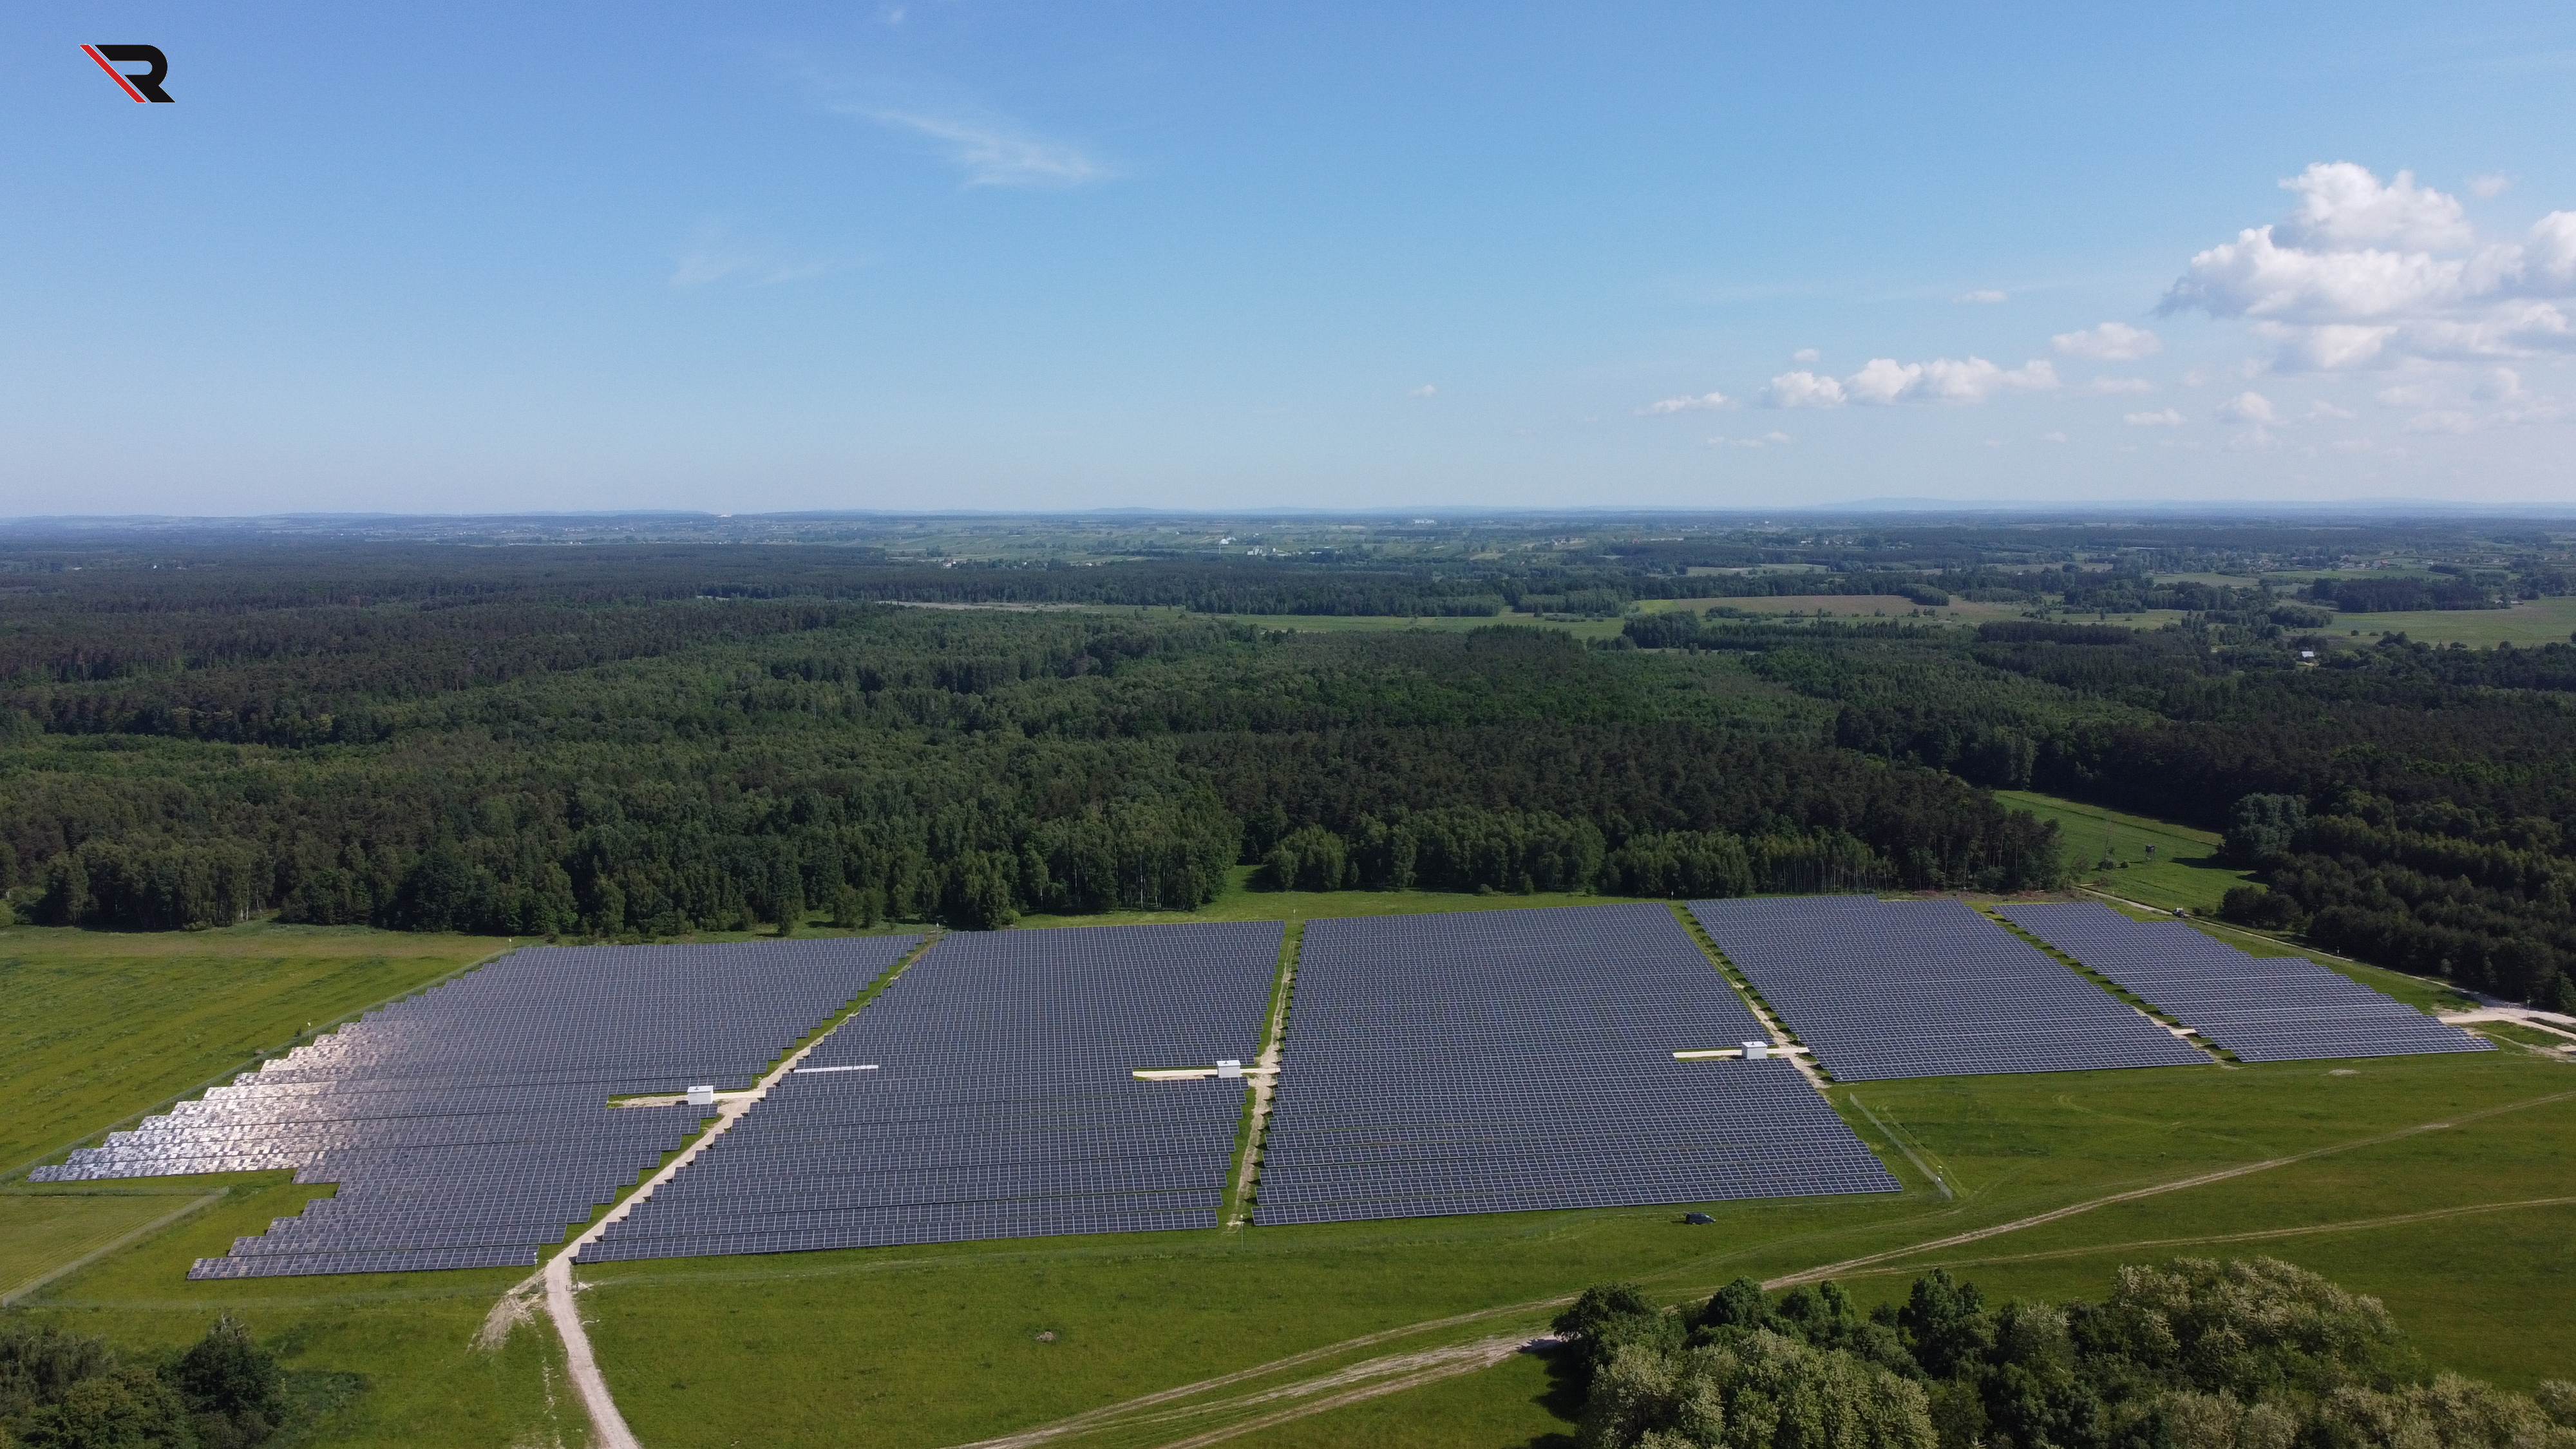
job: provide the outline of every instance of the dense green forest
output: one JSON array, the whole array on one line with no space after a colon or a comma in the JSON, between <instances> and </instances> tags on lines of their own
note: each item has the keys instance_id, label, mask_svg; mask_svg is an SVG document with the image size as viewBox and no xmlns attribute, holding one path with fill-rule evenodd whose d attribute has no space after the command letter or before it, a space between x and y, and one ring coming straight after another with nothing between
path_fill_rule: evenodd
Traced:
<instances>
[{"instance_id":1,"label":"dense green forest","mask_svg":"<svg viewBox=\"0 0 2576 1449\"><path fill-rule=\"evenodd\" d=\"M650 936L834 917L1000 925L1016 914L1204 904L1244 865L1273 887L1579 891L1674 896L1870 888L2021 890L2063 883L2055 829L1999 806L1989 790L2028 787L2221 830L2267 884L2230 909L2363 957L2529 1000L2576 1003L2576 647L2439 648L2334 629L2350 581L2367 607L2491 605L2563 594L2567 549L2547 534L2447 526L2010 525L1605 527L1595 520L1360 529L1341 524L888 527L853 538L396 539L232 530L19 533L0 543L0 877L14 911L41 921L174 929L275 912L286 920L533 935ZM1727 604L1782 593L1903 599L1896 618L1788 621ZM1282 627L1354 613L1451 620L1439 629ZM2164 610L2153 628L2101 621Z\"/></svg>"},{"instance_id":2,"label":"dense green forest","mask_svg":"<svg viewBox=\"0 0 2576 1449\"><path fill-rule=\"evenodd\" d=\"M1937 1270L1915 1281L1905 1302L1862 1315L1833 1282L1768 1295L1753 1279L1738 1279L1703 1303L1672 1313L1624 1284L1594 1287L1557 1321L1566 1368L1585 1401L1579 1443L1586 1449L2408 1449L2576 1449L2576 1384L2548 1380L2530 1397L2431 1369L2409 1345L2383 1305L2285 1262L2181 1260L2120 1268L2113 1292L2100 1303L1988 1302L1975 1286Z\"/></svg>"}]
</instances>

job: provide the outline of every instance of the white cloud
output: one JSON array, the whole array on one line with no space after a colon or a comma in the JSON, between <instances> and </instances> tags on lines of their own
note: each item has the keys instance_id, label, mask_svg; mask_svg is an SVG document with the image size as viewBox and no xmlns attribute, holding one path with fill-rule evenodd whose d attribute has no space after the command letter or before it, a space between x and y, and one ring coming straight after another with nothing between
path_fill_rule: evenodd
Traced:
<instances>
[{"instance_id":1,"label":"white cloud","mask_svg":"<svg viewBox=\"0 0 2576 1449\"><path fill-rule=\"evenodd\" d=\"M2280 421L2277 412L2270 400L2261 394L2251 391L2246 391L2220 405L2216 412L2223 419L2251 423L2259 426Z\"/></svg>"},{"instance_id":2,"label":"white cloud","mask_svg":"<svg viewBox=\"0 0 2576 1449\"><path fill-rule=\"evenodd\" d=\"M2123 420L2127 425L2135 427L2178 427L2184 425L2187 419L2177 410L2170 407L2156 412L2136 412L2125 414Z\"/></svg>"},{"instance_id":3,"label":"white cloud","mask_svg":"<svg viewBox=\"0 0 2576 1449\"><path fill-rule=\"evenodd\" d=\"M2486 173L2469 177L2466 188L2473 195L2483 199L2489 199L2502 194L2513 185L2512 179L2500 173Z\"/></svg>"},{"instance_id":4,"label":"white cloud","mask_svg":"<svg viewBox=\"0 0 2576 1449\"><path fill-rule=\"evenodd\" d=\"M1792 355L1792 361L1804 364L1812 364L1820 360L1821 354L1818 349L1810 347L1800 349Z\"/></svg>"},{"instance_id":5,"label":"white cloud","mask_svg":"<svg viewBox=\"0 0 2576 1449\"><path fill-rule=\"evenodd\" d=\"M1785 373L1773 378L1763 391L1762 400L1766 406L1779 408L1836 407L1845 402L1844 389L1836 379L1801 370Z\"/></svg>"},{"instance_id":6,"label":"white cloud","mask_svg":"<svg viewBox=\"0 0 2576 1449\"><path fill-rule=\"evenodd\" d=\"M2108 320L2094 328L2054 335L2051 340L2057 351L2067 355L2106 361L2133 361L2157 354L2163 350L2163 342L2153 331Z\"/></svg>"},{"instance_id":7,"label":"white cloud","mask_svg":"<svg viewBox=\"0 0 2576 1449\"><path fill-rule=\"evenodd\" d=\"M1688 395L1664 399L1637 410L1640 416L1673 414L1688 411L1728 409L1736 405L1734 400L1719 392L1713 391L1703 395L1693 396Z\"/></svg>"},{"instance_id":8,"label":"white cloud","mask_svg":"<svg viewBox=\"0 0 2576 1449\"><path fill-rule=\"evenodd\" d=\"M2415 184L2407 172L2386 185L2357 164L2318 164L2283 184L2300 197L2290 217L2278 224L2244 229L2234 241L2199 252L2165 298L2163 311L2201 310L2216 318L2248 321L2257 334L2276 344L2275 371L2340 371L2419 359L2458 361L2576 350L2576 327L2558 304L2576 297L2576 210L2544 215L2520 241L2480 243L2455 198Z\"/></svg>"},{"instance_id":9,"label":"white cloud","mask_svg":"<svg viewBox=\"0 0 2576 1449\"><path fill-rule=\"evenodd\" d=\"M2302 420L2313 421L2330 419L2341 420L2350 420L2358 415L2351 410L2327 401L2320 400L2312 403Z\"/></svg>"},{"instance_id":10,"label":"white cloud","mask_svg":"<svg viewBox=\"0 0 2576 1449\"><path fill-rule=\"evenodd\" d=\"M2068 443L2068 435L2060 430L2040 435L2043 441L2060 444Z\"/></svg>"},{"instance_id":11,"label":"white cloud","mask_svg":"<svg viewBox=\"0 0 2576 1449\"><path fill-rule=\"evenodd\" d=\"M1438 392L1437 385L1426 383L1409 391L1408 396L1416 398L1430 398L1436 396Z\"/></svg>"},{"instance_id":12,"label":"white cloud","mask_svg":"<svg viewBox=\"0 0 2576 1449\"><path fill-rule=\"evenodd\" d=\"M1726 447L1757 450L1775 446L1786 445L1794 442L1793 437L1785 432L1773 431L1751 438L1731 438L1721 435L1709 437L1707 444L1712 447Z\"/></svg>"},{"instance_id":13,"label":"white cloud","mask_svg":"<svg viewBox=\"0 0 2576 1449\"><path fill-rule=\"evenodd\" d=\"M2474 396L2486 401L2517 401L2528 396L2518 373L2512 368L2496 367L2472 389Z\"/></svg>"},{"instance_id":14,"label":"white cloud","mask_svg":"<svg viewBox=\"0 0 2576 1449\"><path fill-rule=\"evenodd\" d=\"M2391 385L2378 390L2374 399L2384 406L2395 408L2418 408L2428 406L2434 399L2435 391L2428 383L2418 381Z\"/></svg>"},{"instance_id":15,"label":"white cloud","mask_svg":"<svg viewBox=\"0 0 2576 1449\"><path fill-rule=\"evenodd\" d=\"M2291 215L2278 226L2280 239L2297 248L2340 250L2386 243L2411 249L2433 250L2464 247L2473 239L2463 209L2455 198L2428 188L2416 188L2411 172L2400 170L2393 181L2383 185L2373 173L2355 163L2314 163L2300 176L2280 183L2299 197Z\"/></svg>"},{"instance_id":16,"label":"white cloud","mask_svg":"<svg viewBox=\"0 0 2576 1449\"><path fill-rule=\"evenodd\" d=\"M2053 390L2060 385L2052 366L2044 360L2032 360L2019 369L2006 370L1987 360L1973 356L1963 360L1942 358L1923 363L1900 364L1891 359L1874 359L1844 381L1845 391L1854 402L1881 404L1925 401L1978 403L1997 393Z\"/></svg>"},{"instance_id":17,"label":"white cloud","mask_svg":"<svg viewBox=\"0 0 2576 1449\"><path fill-rule=\"evenodd\" d=\"M944 144L952 162L966 171L969 185L1073 187L1108 178L1113 172L1078 146L1035 136L1012 124L998 120L890 110L870 110L863 113L882 125L913 131Z\"/></svg>"},{"instance_id":18,"label":"white cloud","mask_svg":"<svg viewBox=\"0 0 2576 1449\"><path fill-rule=\"evenodd\" d=\"M1979 403L1998 393L2048 391L2061 385L2050 362L2034 359L2015 369L2007 369L1973 355L1965 360L1944 358L1918 363L1902 363L1886 358L1873 359L1856 372L1842 379L1796 370L1774 377L1761 394L1766 407L1833 407L1849 402L1879 406L1918 402Z\"/></svg>"},{"instance_id":19,"label":"white cloud","mask_svg":"<svg viewBox=\"0 0 2576 1449\"><path fill-rule=\"evenodd\" d=\"M2467 412L2455 410L2442 410L2420 414L2405 423L2405 431L2412 433L2439 433L2462 434L2478 431L2481 421Z\"/></svg>"},{"instance_id":20,"label":"white cloud","mask_svg":"<svg viewBox=\"0 0 2576 1449\"><path fill-rule=\"evenodd\" d=\"M2155 390L2155 385L2147 379L2139 377L2106 377L2091 380L2074 390L2082 395L2125 395L2151 392Z\"/></svg>"},{"instance_id":21,"label":"white cloud","mask_svg":"<svg viewBox=\"0 0 2576 1449\"><path fill-rule=\"evenodd\" d=\"M2004 303L2009 300L2008 294L2002 290L1990 289L1978 289L1960 293L1953 297L1954 303L1987 305Z\"/></svg>"}]
</instances>

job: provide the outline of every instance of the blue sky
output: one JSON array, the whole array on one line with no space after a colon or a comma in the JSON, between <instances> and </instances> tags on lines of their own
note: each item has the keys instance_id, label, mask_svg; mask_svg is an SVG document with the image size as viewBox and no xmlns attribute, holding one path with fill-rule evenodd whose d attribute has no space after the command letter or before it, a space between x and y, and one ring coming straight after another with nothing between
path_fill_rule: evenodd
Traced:
<instances>
[{"instance_id":1,"label":"blue sky","mask_svg":"<svg viewBox=\"0 0 2576 1449\"><path fill-rule=\"evenodd\" d=\"M2040 501L2424 498L2576 502L2576 6L1965 7L1033 5L908 1L840 6L10 7L0 33L0 514L334 510L1567 506L1766 507L1890 496ZM134 105L80 52L82 42L161 45L175 105Z\"/></svg>"}]
</instances>

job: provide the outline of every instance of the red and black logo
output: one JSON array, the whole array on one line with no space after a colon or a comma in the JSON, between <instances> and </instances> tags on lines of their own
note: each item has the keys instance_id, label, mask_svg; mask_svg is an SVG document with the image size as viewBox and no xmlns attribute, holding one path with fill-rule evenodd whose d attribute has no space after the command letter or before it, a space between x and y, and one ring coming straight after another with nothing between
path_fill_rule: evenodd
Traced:
<instances>
[{"instance_id":1,"label":"red and black logo","mask_svg":"<svg viewBox=\"0 0 2576 1449\"><path fill-rule=\"evenodd\" d=\"M107 44L103 45L83 45L82 49L137 103L170 103L173 99L161 85L168 71L167 58L157 46L137 44ZM138 74L118 69L119 64L143 63L148 69Z\"/></svg>"}]
</instances>

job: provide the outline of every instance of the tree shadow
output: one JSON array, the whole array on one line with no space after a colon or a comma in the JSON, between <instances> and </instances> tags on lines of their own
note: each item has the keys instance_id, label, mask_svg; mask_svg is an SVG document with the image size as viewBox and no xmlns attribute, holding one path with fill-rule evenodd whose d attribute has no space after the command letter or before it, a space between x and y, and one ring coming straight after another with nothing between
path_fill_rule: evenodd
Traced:
<instances>
[{"instance_id":1,"label":"tree shadow","mask_svg":"<svg viewBox=\"0 0 2576 1449\"><path fill-rule=\"evenodd\" d=\"M1533 1437L1517 1449L1575 1449L1576 1439L1571 1430L1580 1422L1585 1396L1580 1380L1579 1357L1571 1346L1559 1344L1542 1350L1523 1350L1536 1353L1544 1362L1549 1382L1548 1389L1531 1401L1568 1426L1567 1431L1550 1432Z\"/></svg>"}]
</instances>

